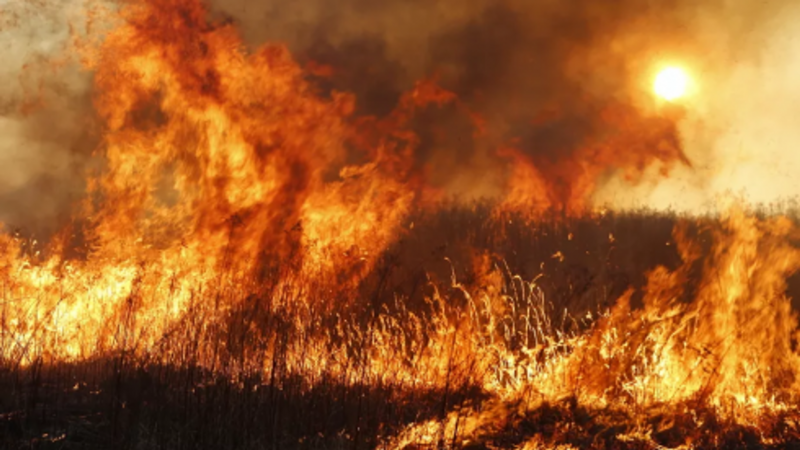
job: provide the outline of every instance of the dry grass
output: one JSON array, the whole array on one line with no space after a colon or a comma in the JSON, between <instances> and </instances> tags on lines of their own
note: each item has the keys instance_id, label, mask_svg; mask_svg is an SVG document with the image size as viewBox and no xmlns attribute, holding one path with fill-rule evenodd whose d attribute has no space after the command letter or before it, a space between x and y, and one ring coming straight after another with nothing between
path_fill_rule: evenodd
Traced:
<instances>
[{"instance_id":1,"label":"dry grass","mask_svg":"<svg viewBox=\"0 0 800 450\"><path fill-rule=\"evenodd\" d=\"M2 329L5 359L0 370L0 444L3 448L258 449L386 449L422 423L429 432L406 448L534 448L563 445L579 448L648 448L690 446L698 448L781 448L800 441L796 410L783 410L748 426L718 417L700 396L676 407L640 409L633 397L623 399L626 407L599 408L582 403L582 380L564 380L572 394L553 399L525 381L525 370L538 370L571 350L569 338L579 338L597 316L629 288L642 288L646 272L661 264L674 269L681 261L671 241L676 217L643 213L586 218L527 221L518 215L494 216L486 204L467 209L455 207L432 214L420 213L408 220L416 225L382 256L378 265L354 287L333 276L292 275L292 260L271 265L256 279L237 280L238 289L198 293L180 322L160 339L157 347L143 352L132 328L137 319L136 297L114 327L116 346L87 361L52 364L29 343L15 341ZM703 241L703 223L694 223L688 231ZM585 366L586 378L603 367Z\"/></svg>"}]
</instances>

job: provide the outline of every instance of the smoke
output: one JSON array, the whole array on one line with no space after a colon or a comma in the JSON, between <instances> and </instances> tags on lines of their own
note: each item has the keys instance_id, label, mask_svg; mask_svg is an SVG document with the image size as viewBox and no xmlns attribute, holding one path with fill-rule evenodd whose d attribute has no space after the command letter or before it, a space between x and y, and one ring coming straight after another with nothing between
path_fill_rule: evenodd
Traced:
<instances>
[{"instance_id":1,"label":"smoke","mask_svg":"<svg viewBox=\"0 0 800 450\"><path fill-rule=\"evenodd\" d=\"M639 186L631 186L618 178L610 181L598 195L598 201L621 207L632 208L642 206L688 212L716 210L733 200L743 199L752 204L786 206L785 200L795 200L800 193L800 186L796 181L796 174L800 172L800 131L795 118L800 116L800 62L796 57L800 49L800 33L795 25L800 18L800 5L784 2L766 2L754 5L743 2L729 2L697 23L698 34L707 44L701 58L689 59L687 67L693 74L697 86L694 94L685 102L686 116L680 125L687 156L693 163L691 168L677 167L668 178L651 176ZM651 167L650 172L655 173L658 167Z\"/></svg>"},{"instance_id":2,"label":"smoke","mask_svg":"<svg viewBox=\"0 0 800 450\"><path fill-rule=\"evenodd\" d=\"M538 1L466 2L443 0L428 2L350 0L333 3L322 0L301 2L271 1L211 1L219 10L234 17L241 24L244 35L253 46L265 41L286 41L299 58L328 63L338 71L331 81L333 88L358 92L362 111L379 114L389 109L399 94L419 78L437 74L442 85L452 90L486 121L488 133L475 138L463 119L437 117L432 122L447 132L427 133L427 150L418 157L428 169L431 180L463 196L497 195L508 191L506 161L497 157L496 148L511 141L551 185L561 186L558 197L593 195L595 203L627 208L644 206L700 212L718 203L725 193L741 194L754 203L770 202L800 195L794 176L800 168L800 154L794 148L800 137L794 121L798 96L797 30L795 26L799 8L786 2L688 1L668 0L641 2ZM665 116L679 125L652 139L629 143L632 148L616 148L617 153L646 152L666 140L679 144L690 164L670 164L678 152L663 157L615 158L579 151L601 140L618 125L604 121L601 116L614 103L632 108L630 129L645 126L643 118ZM653 104L650 82L656 69L666 63L681 64L691 71L699 90L683 104L679 119ZM570 193L580 185L589 185L588 192ZM588 168L591 180L577 181Z\"/></svg>"},{"instance_id":3,"label":"smoke","mask_svg":"<svg viewBox=\"0 0 800 450\"><path fill-rule=\"evenodd\" d=\"M82 193L85 166L94 144L92 132L90 93L91 77L76 64L69 64L67 56L70 21L80 19L82 12L80 5L69 1L7 1L0 4L0 40L3 44L3 63L0 67L0 222L12 227L20 227L39 236L45 236L59 228Z\"/></svg>"},{"instance_id":4,"label":"smoke","mask_svg":"<svg viewBox=\"0 0 800 450\"><path fill-rule=\"evenodd\" d=\"M333 75L323 81L323 87L357 93L361 113L381 115L392 108L400 95L418 79L433 76L445 88L451 90L484 125L482 133L476 133L474 123L458 109L432 112L419 121L418 132L424 140L416 159L434 185L462 197L500 196L509 190L511 162L497 148L514 147L521 158L513 158L513 164L531 164L544 179L547 201L557 206L576 203L593 191L596 179L618 169L628 176L655 161L671 164L682 159L679 135L672 124L657 121L659 112L646 109L649 87L640 82L663 54L676 53L694 43L692 26L696 14L708 14L687 1L664 0L651 2L627 1L608 4L589 1L545 1L463 2L452 0L425 2L353 0L333 3L324 1L289 2L275 0L264 2L212 2L219 12L233 17L252 46L268 41L286 42L301 61L312 61L333 67ZM631 146L632 150L608 149L611 142Z\"/></svg>"},{"instance_id":5,"label":"smoke","mask_svg":"<svg viewBox=\"0 0 800 450\"><path fill-rule=\"evenodd\" d=\"M460 198L501 197L513 190L522 204L538 199L559 207L582 206L587 199L617 207L646 206L698 211L725 192L745 193L752 201L767 202L800 194L792 175L800 168L800 153L792 148L800 137L793 119L800 91L794 82L800 67L793 56L799 49L793 24L800 8L779 2L754 5L722 0L698 3L687 0L620 1L611 3L582 0L433 1L309 0L297 3L284 0L209 0L214 15L231 17L252 49L266 42L284 42L301 63L329 66L329 75L312 77L323 96L339 90L356 93L358 114L385 116L418 80L431 77L458 96L460 104L424 112L414 123L422 142L415 155L416 165L431 185ZM55 229L82 193L89 155L98 145L91 102L92 77L70 59L70 26L86 22L86 5L74 1L39 0L0 3L0 35L5 43L0 90L0 222L45 234ZM687 66L699 89L675 114L656 105L649 88L654 71L667 61ZM528 184L518 174L542 178Z\"/></svg>"}]
</instances>

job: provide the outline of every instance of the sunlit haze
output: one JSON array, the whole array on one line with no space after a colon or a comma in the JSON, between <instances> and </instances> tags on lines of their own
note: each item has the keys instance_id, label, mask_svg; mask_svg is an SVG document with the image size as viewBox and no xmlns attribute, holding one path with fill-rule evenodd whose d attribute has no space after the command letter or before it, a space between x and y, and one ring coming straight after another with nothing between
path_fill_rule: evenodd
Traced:
<instances>
[{"instance_id":1,"label":"sunlit haze","mask_svg":"<svg viewBox=\"0 0 800 450\"><path fill-rule=\"evenodd\" d=\"M685 95L689 81L689 77L685 71L678 67L667 67L659 72L654 82L654 90L657 95L669 101L677 100Z\"/></svg>"}]
</instances>

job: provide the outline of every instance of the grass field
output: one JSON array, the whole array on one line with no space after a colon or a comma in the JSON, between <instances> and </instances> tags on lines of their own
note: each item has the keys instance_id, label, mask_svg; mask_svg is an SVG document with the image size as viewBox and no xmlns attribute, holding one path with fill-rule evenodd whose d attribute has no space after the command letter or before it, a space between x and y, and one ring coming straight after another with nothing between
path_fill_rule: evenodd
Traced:
<instances>
[{"instance_id":1,"label":"grass field","mask_svg":"<svg viewBox=\"0 0 800 450\"><path fill-rule=\"evenodd\" d=\"M715 230L727 227L722 219L691 220L644 212L587 217L526 220L518 214L497 214L485 204L411 215L404 237L381 254L373 268L354 284L351 266L323 275L293 272L291 260L273 264L257 278L250 277L212 291L194 293L187 309L147 348L142 348L148 317L139 317L135 290L93 356L61 362L36 343L57 341L57 330L48 330L48 311L40 311L28 326L37 330L26 343L10 322L13 297L3 298L1 338L3 361L0 377L0 441L4 448L258 448L357 449L380 448L535 448L559 445L575 448L731 447L780 448L799 441L792 384L766 367L754 367L752 377L768 383L774 404L735 402L735 390L717 393L705 387L682 394L678 385L667 395L648 379L659 371L646 366L668 356L658 324L673 319L664 314L656 319L637 316L637 311L653 312L644 295L654 295L647 278L659 265L676 274L685 266L672 230L681 226L703 253L685 272L687 284L673 294L672 304L692 304L702 287L704 261L712 259ZM703 360L721 366L718 350L708 347L697 365L704 383L724 383ZM611 344L621 354L600 358L604 345L598 339L613 326L619 331ZM625 296L632 307L625 317L613 319L618 298ZM790 297L800 286L790 279L786 289ZM673 314L692 314L688 307Z\"/></svg>"}]
</instances>

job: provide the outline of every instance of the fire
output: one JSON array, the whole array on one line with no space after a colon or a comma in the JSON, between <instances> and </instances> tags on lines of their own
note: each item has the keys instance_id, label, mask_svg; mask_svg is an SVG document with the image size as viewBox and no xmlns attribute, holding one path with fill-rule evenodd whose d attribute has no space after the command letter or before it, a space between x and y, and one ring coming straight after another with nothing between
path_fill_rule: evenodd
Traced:
<instances>
[{"instance_id":1,"label":"fire","mask_svg":"<svg viewBox=\"0 0 800 450\"><path fill-rule=\"evenodd\" d=\"M510 164L506 194L486 207L476 203L450 209L415 158L422 141L414 125L422 110L450 107L481 122L456 95L431 81L418 81L385 117L358 116L355 96L341 91L322 95L285 47L271 44L249 54L231 22L208 22L208 11L196 0L145 0L122 9L120 23L96 46L81 49L95 80L95 109L102 122L102 168L89 175L88 194L69 226L42 250L11 233L0 235L0 361L7 372L41 375L40 367L81 367L110 359L115 381L113 405L125 404L120 387L131 373L155 373L156 383L182 376L184 414L212 414L222 409L184 407L192 402L215 401L215 387L225 386L224 402L241 398L247 420L270 433L322 408L325 428L307 434L315 438L327 432L383 448L411 448L415 445L461 448L476 442L509 443L520 449L563 444L661 446L656 435L676 426L712 431L755 429L760 440L788 441L800 394L800 354L797 348L797 321L787 294L787 281L800 267L797 226L786 217L763 218L733 207L723 218L675 218L670 245L676 247L676 264L649 267L640 287L626 281L620 290L591 291L591 282L616 270L607 259L627 239L612 214L589 215L589 201L599 179L614 169L635 180L651 162L688 164L673 122L617 100L590 101L577 112L555 108L530 125L550 131L565 122L588 122L604 131L575 142L564 160L529 151L521 141L503 142L495 152ZM685 96L690 78L673 66L657 75L654 91L667 101ZM588 249L566 249L588 230L601 230ZM285 419L276 411L304 401L309 409ZM574 258L595 263L574 276L567 269ZM675 446L693 446L692 437L669 438ZM257 415L264 404L270 405L270 423ZM529 274L512 273L507 257ZM328 429L328 417L346 416ZM387 422L373 424L379 410ZM290 440L274 434L272 444ZM370 441L359 433L376 430ZM302 426L320 426L312 417Z\"/></svg>"},{"instance_id":2,"label":"fire","mask_svg":"<svg viewBox=\"0 0 800 450\"><path fill-rule=\"evenodd\" d=\"M695 411L701 403L719 415L742 424L756 427L769 417L791 410L800 393L795 379L800 372L800 356L793 347L798 323L784 294L786 276L800 269L800 251L789 244L787 238L796 235L797 229L785 219L759 221L735 209L714 229L715 243L694 293L685 291L700 251L681 225L675 229L675 238L683 258L683 265L673 272L661 267L649 273L642 308L631 307L629 290L608 312L602 312L586 332L572 335L554 332L552 323L547 321L547 303L536 283L522 283L514 289L531 308L525 321L535 337L515 349L509 334L473 348L483 363L499 369L484 379L484 388L496 393L501 401L449 416L441 422L431 421L411 427L393 441L396 449L412 443L434 444L440 433L452 435L460 425L464 442L485 440L486 427L499 426L519 415L537 414L539 408L569 399L601 415L601 411L639 411L646 417L649 411L676 416L666 420L675 421L687 407ZM644 443L652 440L651 431L638 431L618 439ZM491 336L491 329L470 329L471 334ZM696 415L689 427L704 427L703 420ZM688 292L696 298L688 304L680 298ZM536 435L529 443L534 444L543 437Z\"/></svg>"},{"instance_id":3,"label":"fire","mask_svg":"<svg viewBox=\"0 0 800 450\"><path fill-rule=\"evenodd\" d=\"M675 101L685 96L690 82L689 76L681 67L671 66L663 69L656 75L653 87L655 94L667 101Z\"/></svg>"}]
</instances>

